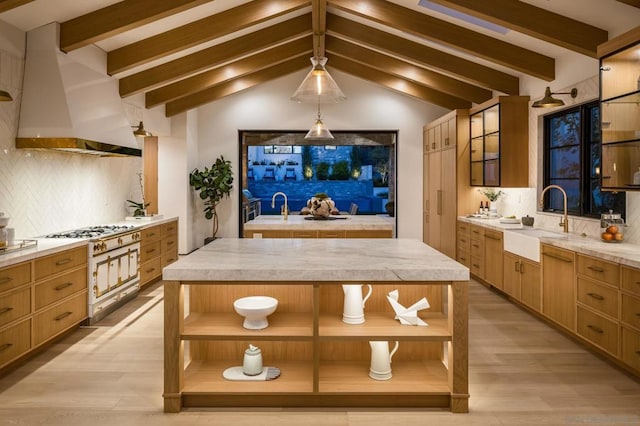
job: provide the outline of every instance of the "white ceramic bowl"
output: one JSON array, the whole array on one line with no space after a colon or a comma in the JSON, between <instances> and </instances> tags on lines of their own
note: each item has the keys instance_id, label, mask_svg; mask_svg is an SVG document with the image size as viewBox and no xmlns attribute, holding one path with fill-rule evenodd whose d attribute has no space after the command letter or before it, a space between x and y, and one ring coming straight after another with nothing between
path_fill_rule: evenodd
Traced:
<instances>
[{"instance_id":1,"label":"white ceramic bowl","mask_svg":"<svg viewBox=\"0 0 640 426\"><path fill-rule=\"evenodd\" d=\"M278 304L278 300L272 297L266 296L250 296L238 299L234 301L234 308L237 313L245 318L243 325L244 328L255 330L263 329L269 326L267 316L273 313L276 309Z\"/></svg>"}]
</instances>

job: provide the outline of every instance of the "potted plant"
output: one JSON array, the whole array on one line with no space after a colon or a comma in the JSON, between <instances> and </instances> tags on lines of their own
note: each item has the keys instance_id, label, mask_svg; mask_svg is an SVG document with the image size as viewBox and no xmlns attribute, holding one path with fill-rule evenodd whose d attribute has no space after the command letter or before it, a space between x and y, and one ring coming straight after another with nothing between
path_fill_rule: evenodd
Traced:
<instances>
[{"instance_id":1,"label":"potted plant","mask_svg":"<svg viewBox=\"0 0 640 426\"><path fill-rule=\"evenodd\" d=\"M205 167L202 172L196 168L190 173L189 178L190 186L194 187L195 191L200 191L199 196L204 201L205 207L204 211L206 220L213 219L212 237L205 238L205 245L215 239L218 228L218 217L216 209L223 197L229 198L230 193L233 187L233 177L231 163L228 159L226 161L222 155L212 164L211 168Z\"/></svg>"},{"instance_id":2,"label":"potted plant","mask_svg":"<svg viewBox=\"0 0 640 426\"><path fill-rule=\"evenodd\" d=\"M126 201L130 203L129 207L134 209L133 215L134 217L147 216L146 208L151 204L145 202L143 182L143 178L142 173L137 173L139 179L139 183L141 192L142 202L138 202L128 199Z\"/></svg>"},{"instance_id":3,"label":"potted plant","mask_svg":"<svg viewBox=\"0 0 640 426\"><path fill-rule=\"evenodd\" d=\"M490 201L490 205L489 209L490 213L497 213L497 208L495 203L500 197L503 193L502 189L497 191L493 188L479 188L478 191L483 195Z\"/></svg>"}]
</instances>

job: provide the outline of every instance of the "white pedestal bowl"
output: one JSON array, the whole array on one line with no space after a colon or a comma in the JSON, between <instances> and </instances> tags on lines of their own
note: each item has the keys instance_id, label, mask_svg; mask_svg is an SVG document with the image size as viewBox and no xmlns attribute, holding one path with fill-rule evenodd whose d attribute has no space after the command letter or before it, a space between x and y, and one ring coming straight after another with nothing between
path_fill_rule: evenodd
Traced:
<instances>
[{"instance_id":1,"label":"white pedestal bowl","mask_svg":"<svg viewBox=\"0 0 640 426\"><path fill-rule=\"evenodd\" d=\"M234 308L237 313L245 318L243 325L244 328L248 329L257 330L266 328L269 324L267 319L268 315L272 314L276 309L278 304L278 300L272 297L266 296L250 296L238 299L234 301Z\"/></svg>"}]
</instances>

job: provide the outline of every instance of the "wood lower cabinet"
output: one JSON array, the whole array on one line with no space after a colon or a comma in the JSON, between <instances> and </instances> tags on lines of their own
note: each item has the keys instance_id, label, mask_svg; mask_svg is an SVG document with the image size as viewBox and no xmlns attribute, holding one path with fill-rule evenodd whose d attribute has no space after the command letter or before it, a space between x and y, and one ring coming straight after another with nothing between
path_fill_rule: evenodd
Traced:
<instances>
[{"instance_id":1,"label":"wood lower cabinet","mask_svg":"<svg viewBox=\"0 0 640 426\"><path fill-rule=\"evenodd\" d=\"M503 289L503 234L499 231L486 229L484 237L484 248L485 252L484 257L484 280L496 288Z\"/></svg>"},{"instance_id":2,"label":"wood lower cabinet","mask_svg":"<svg viewBox=\"0 0 640 426\"><path fill-rule=\"evenodd\" d=\"M0 371L7 369L10 365L82 323L87 317L88 300L87 269L88 252L85 245L0 269Z\"/></svg>"},{"instance_id":3,"label":"wood lower cabinet","mask_svg":"<svg viewBox=\"0 0 640 426\"><path fill-rule=\"evenodd\" d=\"M464 222L458 221L457 226L457 255L456 260L460 263L464 265L468 268L470 268L471 262L470 249L471 245L470 234L470 225Z\"/></svg>"},{"instance_id":4,"label":"wood lower cabinet","mask_svg":"<svg viewBox=\"0 0 640 426\"><path fill-rule=\"evenodd\" d=\"M574 252L545 244L541 244L543 285L543 290L542 313L547 317L563 327L575 332L576 328L576 313L575 302L576 298L575 261L575 254Z\"/></svg>"},{"instance_id":5,"label":"wood lower cabinet","mask_svg":"<svg viewBox=\"0 0 640 426\"><path fill-rule=\"evenodd\" d=\"M470 253L471 257L470 264L470 269L471 273L482 280L484 280L485 274L484 266L485 266L484 258L485 254L485 241L484 236L485 228L477 225L470 225Z\"/></svg>"},{"instance_id":6,"label":"wood lower cabinet","mask_svg":"<svg viewBox=\"0 0 640 426\"><path fill-rule=\"evenodd\" d=\"M169 264L175 262L178 258L178 220L143 228L140 233L141 237L140 262L140 286L143 287L160 279L162 275L162 269Z\"/></svg>"},{"instance_id":7,"label":"wood lower cabinet","mask_svg":"<svg viewBox=\"0 0 640 426\"><path fill-rule=\"evenodd\" d=\"M503 267L504 275L504 282L503 289L505 293L536 311L540 313L542 302L542 293L541 270L540 264L521 257L509 252L504 252L504 263Z\"/></svg>"},{"instance_id":8,"label":"wood lower cabinet","mask_svg":"<svg viewBox=\"0 0 640 426\"><path fill-rule=\"evenodd\" d=\"M466 283L438 282L406 282L398 283L372 282L373 292L366 305L364 324L349 325L342 322L343 292L340 283L277 282L243 283L189 282L167 281L165 285L165 412L176 412L185 407L225 406L311 406L342 407L350 406L391 407L414 406L447 408L454 412L467 412L466 340L458 340L455 333L466 333ZM242 365L243 353L250 343L261 348L264 365L279 367L282 373L278 380L257 382L224 380L222 372L229 367ZM257 294L269 295L279 300L277 311L268 317L269 327L259 331L242 328L243 319L233 310L233 299ZM404 300L414 301L426 296L432 308L419 312L429 327L400 326L386 298L389 292L397 289ZM368 375L371 358L370 341L389 341L390 349L398 340L399 348L393 359L391 380L383 381L372 380ZM189 313L184 311L185 290L189 292ZM443 292L448 290L448 310L443 309ZM181 350L188 343L189 351Z\"/></svg>"}]
</instances>

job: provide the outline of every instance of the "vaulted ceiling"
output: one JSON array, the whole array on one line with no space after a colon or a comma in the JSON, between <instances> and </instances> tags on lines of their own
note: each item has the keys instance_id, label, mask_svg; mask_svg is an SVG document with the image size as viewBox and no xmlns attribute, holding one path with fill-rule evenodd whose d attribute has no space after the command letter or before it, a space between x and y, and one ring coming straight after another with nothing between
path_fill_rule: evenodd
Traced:
<instances>
[{"instance_id":1,"label":"vaulted ceiling","mask_svg":"<svg viewBox=\"0 0 640 426\"><path fill-rule=\"evenodd\" d=\"M483 30L482 25L491 24L594 59L597 46L608 39L607 31L522 1L512 0L433 0L429 2L481 20L481 27L455 19L445 20L431 15L428 8L406 7L406 1L366 0L255 0L246 2L219 0L127 0L119 2L91 0L98 8L60 22L60 48L67 53L93 43L104 48L110 39L129 35L127 42L107 51L107 72L119 79L120 95L124 98L143 92L148 108L165 104L166 116L172 116L290 73L310 68L310 56L327 56L327 66L448 109L466 108L491 98L493 92L519 95L519 78L524 75L550 82L555 79L556 58L504 40L499 34ZM0 0L0 20L23 7L26 12L32 2L52 0ZM209 3L225 2L233 5L206 15L192 12L204 10ZM616 0L639 9L640 0ZM173 17L174 26L157 27Z\"/></svg>"}]
</instances>

